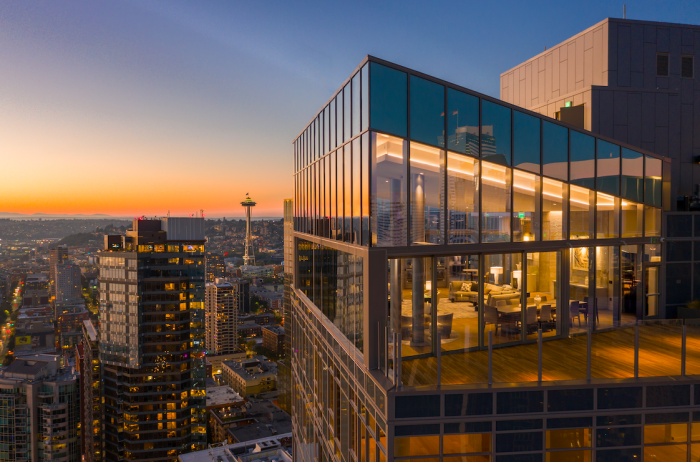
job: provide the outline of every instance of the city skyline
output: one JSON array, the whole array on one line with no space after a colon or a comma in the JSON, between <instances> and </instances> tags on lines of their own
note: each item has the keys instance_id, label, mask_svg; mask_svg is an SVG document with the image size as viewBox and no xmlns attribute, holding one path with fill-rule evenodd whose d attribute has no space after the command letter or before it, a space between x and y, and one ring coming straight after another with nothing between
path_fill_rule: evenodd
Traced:
<instances>
[{"instance_id":1,"label":"city skyline","mask_svg":"<svg viewBox=\"0 0 700 462\"><path fill-rule=\"evenodd\" d=\"M424 11L416 5L398 8L396 4L373 6L374 15L362 15L363 5L346 12L341 5L208 5L123 2L97 5L76 2L36 6L5 4L0 7L0 48L5 58L0 64L6 91L0 110L0 132L5 172L11 172L0 185L1 212L63 214L106 214L114 216L185 214L204 209L207 216L241 216L235 201L249 190L258 204L258 216L282 216L282 200L291 196L293 185L286 160L299 123L337 89L336 85L367 53L420 70L440 69L440 77L498 97L498 75L524 59L567 38L570 28L582 29L607 17L621 17L621 6L596 2L580 12L572 6L546 2L526 7L513 2L508 17L501 17L501 6L454 4L447 19L437 8ZM659 6L651 1L628 6L627 18L674 22L698 23L700 8L692 3ZM137 186L155 172L171 178L170 187L157 194L142 194ZM493 34L491 21L470 21L470 28L460 27L466 17L496 18L508 34ZM201 166L194 170L188 166L197 161ZM32 167L32 176L19 174ZM480 46L462 46L458 44L484 43ZM129 177L119 174L129 166ZM542 12L534 19L532 8ZM243 175L252 169L263 173ZM479 58L479 67L469 64ZM397 21L385 21L394 14Z\"/></svg>"}]
</instances>

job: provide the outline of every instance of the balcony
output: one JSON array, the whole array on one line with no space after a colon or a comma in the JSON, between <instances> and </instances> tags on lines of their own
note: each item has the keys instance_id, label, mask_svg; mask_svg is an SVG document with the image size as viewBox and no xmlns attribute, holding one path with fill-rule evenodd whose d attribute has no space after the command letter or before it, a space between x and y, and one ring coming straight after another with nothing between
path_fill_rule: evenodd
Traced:
<instances>
[{"instance_id":1,"label":"balcony","mask_svg":"<svg viewBox=\"0 0 700 462\"><path fill-rule=\"evenodd\" d=\"M492 345L488 348L463 352L448 352L444 344L437 355L401 360L396 372L400 373L402 385L406 387L537 382L562 382L576 380L609 380L700 375L700 322L688 320L658 320L638 322L598 331L586 331L563 338L536 339L528 343L494 345L493 332L488 333ZM409 348L403 345L404 355Z\"/></svg>"}]
</instances>

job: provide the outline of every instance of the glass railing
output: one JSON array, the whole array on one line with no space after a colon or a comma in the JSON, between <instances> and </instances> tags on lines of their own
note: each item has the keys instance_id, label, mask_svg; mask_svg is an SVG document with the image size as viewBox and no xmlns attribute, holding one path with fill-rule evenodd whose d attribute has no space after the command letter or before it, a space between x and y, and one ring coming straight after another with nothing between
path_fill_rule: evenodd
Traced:
<instances>
[{"instance_id":1,"label":"glass railing","mask_svg":"<svg viewBox=\"0 0 700 462\"><path fill-rule=\"evenodd\" d=\"M657 320L641 321L598 330L582 330L567 337L550 337L529 342L509 345L494 345L470 351L458 352L446 352L440 348L440 354L401 360L393 353L392 363L396 364L401 387L445 386L501 383L523 383L602 379L629 379L641 377L673 377L691 375L700 375L700 319L694 320Z\"/></svg>"}]
</instances>

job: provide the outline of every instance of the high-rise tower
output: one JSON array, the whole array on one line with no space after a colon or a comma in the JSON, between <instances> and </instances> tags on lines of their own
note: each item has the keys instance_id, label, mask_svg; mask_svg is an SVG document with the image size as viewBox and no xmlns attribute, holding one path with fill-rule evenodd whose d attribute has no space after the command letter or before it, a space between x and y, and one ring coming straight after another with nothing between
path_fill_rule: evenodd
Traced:
<instances>
[{"instance_id":1,"label":"high-rise tower","mask_svg":"<svg viewBox=\"0 0 700 462\"><path fill-rule=\"evenodd\" d=\"M246 238L244 258L244 265L246 266L255 265L255 259L254 252L252 247L251 230L251 207L253 207L257 204L249 198L248 193L246 198L241 204L246 210Z\"/></svg>"}]
</instances>

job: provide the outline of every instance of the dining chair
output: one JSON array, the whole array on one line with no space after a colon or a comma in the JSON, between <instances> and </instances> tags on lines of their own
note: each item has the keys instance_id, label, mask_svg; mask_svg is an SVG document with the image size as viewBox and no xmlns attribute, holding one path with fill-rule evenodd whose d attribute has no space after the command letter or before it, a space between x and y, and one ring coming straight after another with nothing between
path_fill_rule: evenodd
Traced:
<instances>
[{"instance_id":1,"label":"dining chair","mask_svg":"<svg viewBox=\"0 0 700 462\"><path fill-rule=\"evenodd\" d=\"M496 303L496 307L502 307L507 306L507 301L505 300L497 300Z\"/></svg>"},{"instance_id":2,"label":"dining chair","mask_svg":"<svg viewBox=\"0 0 700 462\"><path fill-rule=\"evenodd\" d=\"M543 328L548 324L550 324L554 322L552 315L552 308L551 304L544 304L540 306L540 314L539 319L540 327Z\"/></svg>"},{"instance_id":3,"label":"dining chair","mask_svg":"<svg viewBox=\"0 0 700 462\"><path fill-rule=\"evenodd\" d=\"M573 319L578 317L579 327L581 327L580 318L579 302L577 301L571 301L570 304L570 324L573 328Z\"/></svg>"},{"instance_id":4,"label":"dining chair","mask_svg":"<svg viewBox=\"0 0 700 462\"><path fill-rule=\"evenodd\" d=\"M499 314L497 308L493 306L485 305L484 308L484 324L494 324L495 328L493 332L497 334L500 323L500 319Z\"/></svg>"},{"instance_id":5,"label":"dining chair","mask_svg":"<svg viewBox=\"0 0 700 462\"><path fill-rule=\"evenodd\" d=\"M453 313L447 313L449 314L437 315L437 328L440 333L442 340L451 338L453 319Z\"/></svg>"},{"instance_id":6,"label":"dining chair","mask_svg":"<svg viewBox=\"0 0 700 462\"><path fill-rule=\"evenodd\" d=\"M587 324L587 319L589 312L589 305L588 301L589 297L584 297L584 301L579 304L579 308L580 312L584 314L584 320ZM596 320L599 324L599 318L598 311L596 308Z\"/></svg>"},{"instance_id":7,"label":"dining chair","mask_svg":"<svg viewBox=\"0 0 700 462\"><path fill-rule=\"evenodd\" d=\"M530 333L530 329L534 327L535 332L537 330L538 324L537 307L533 305L534 306L528 306L526 310L526 321L527 333Z\"/></svg>"}]
</instances>

